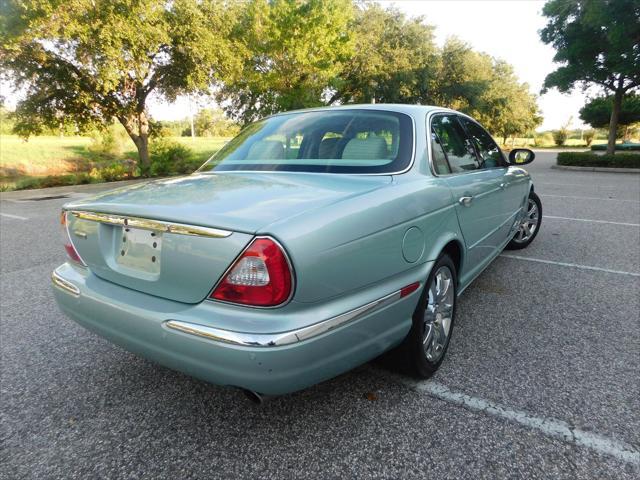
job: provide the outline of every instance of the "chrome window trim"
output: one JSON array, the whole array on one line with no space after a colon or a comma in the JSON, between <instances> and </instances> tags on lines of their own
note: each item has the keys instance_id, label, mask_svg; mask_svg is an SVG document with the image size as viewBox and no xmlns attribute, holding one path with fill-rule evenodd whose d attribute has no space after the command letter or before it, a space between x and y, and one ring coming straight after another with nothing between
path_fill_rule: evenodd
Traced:
<instances>
[{"instance_id":1,"label":"chrome window trim","mask_svg":"<svg viewBox=\"0 0 640 480\"><path fill-rule=\"evenodd\" d=\"M296 278L294 268L287 251L279 241L273 237L268 235L256 235L251 240L234 259L221 276L207 295L206 300L240 307L260 309L268 309L281 308L290 302L294 295L296 287ZM280 304L272 306L266 306L252 305L237 303L216 299L211 297L219 285L226 277L232 269L250 247L256 239L268 239L272 241L280 248L283 253L288 265L291 278L291 290L289 296Z\"/></svg>"},{"instance_id":2,"label":"chrome window trim","mask_svg":"<svg viewBox=\"0 0 640 480\"><path fill-rule=\"evenodd\" d=\"M144 218L78 210L68 210L77 218L107 224L161 232L192 236L200 236L214 238L225 238L230 236L234 232L215 228L171 222L150 219Z\"/></svg>"},{"instance_id":3,"label":"chrome window trim","mask_svg":"<svg viewBox=\"0 0 640 480\"><path fill-rule=\"evenodd\" d=\"M70 294L75 297L80 297L80 289L70 282L61 277L56 271L52 271L51 278L53 284L57 287Z\"/></svg>"},{"instance_id":4,"label":"chrome window trim","mask_svg":"<svg viewBox=\"0 0 640 480\"><path fill-rule=\"evenodd\" d=\"M169 320L164 323L169 329L223 343L246 347L278 347L298 343L318 336L358 320L367 315L393 303L401 298L401 290L392 293L367 304L331 318L306 327L291 331L278 333L266 334L235 332L177 320Z\"/></svg>"}]
</instances>

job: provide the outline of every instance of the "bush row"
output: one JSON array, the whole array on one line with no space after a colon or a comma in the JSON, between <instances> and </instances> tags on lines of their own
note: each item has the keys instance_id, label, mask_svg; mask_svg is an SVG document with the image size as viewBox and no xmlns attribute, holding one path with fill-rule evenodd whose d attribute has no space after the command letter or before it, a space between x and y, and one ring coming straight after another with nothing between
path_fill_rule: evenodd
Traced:
<instances>
[{"instance_id":1,"label":"bush row","mask_svg":"<svg viewBox=\"0 0 640 480\"><path fill-rule=\"evenodd\" d=\"M557 157L557 164L564 166L599 167L626 168L640 168L640 153L621 153L614 155L599 155L588 152L560 152Z\"/></svg>"},{"instance_id":2,"label":"bush row","mask_svg":"<svg viewBox=\"0 0 640 480\"><path fill-rule=\"evenodd\" d=\"M74 173L62 175L39 177L32 177L20 180L14 184L0 185L0 191L33 189L84 184L110 182L140 177L141 173L132 160L115 161L106 167L94 168L89 172ZM191 149L176 142L165 138L161 138L151 143L150 148L150 161L149 176L153 177L179 175L192 173L202 164L202 160L198 158Z\"/></svg>"},{"instance_id":3,"label":"bush row","mask_svg":"<svg viewBox=\"0 0 640 480\"><path fill-rule=\"evenodd\" d=\"M620 144L616 144L615 150L626 151L640 151L640 143L624 143ZM604 151L607 147L607 144L600 144L591 146L591 150L600 150Z\"/></svg>"}]
</instances>

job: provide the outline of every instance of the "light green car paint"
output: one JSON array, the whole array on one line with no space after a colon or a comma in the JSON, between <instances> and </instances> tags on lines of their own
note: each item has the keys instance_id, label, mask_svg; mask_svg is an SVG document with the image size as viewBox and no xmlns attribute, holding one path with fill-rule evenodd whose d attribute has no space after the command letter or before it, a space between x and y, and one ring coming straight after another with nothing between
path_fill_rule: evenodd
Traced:
<instances>
[{"instance_id":1,"label":"light green car paint","mask_svg":"<svg viewBox=\"0 0 640 480\"><path fill-rule=\"evenodd\" d=\"M224 343L167 328L166 321L176 320L223 330L257 335L293 331L343 315L419 281L422 287L436 258L451 242L460 249L459 293L501 252L514 233L532 185L529 175L522 168L513 166L442 176L432 174L428 123L432 114L449 110L423 106L379 105L357 107L390 110L411 115L414 125L414 159L408 171L392 175L357 175L281 172L243 172L197 173L189 176L134 185L67 204L64 209L108 213L224 229L234 232L228 237L220 239L162 233L162 252L155 270L147 272L129 269L117 259L124 228L69 217L69 230L75 247L90 268L67 263L57 268L56 274L79 289L79 296L54 286L55 296L62 310L78 323L133 352L212 383L239 387L267 394L280 394L302 389L346 371L401 343L408 333L422 289L313 338L283 346L257 347ZM295 272L295 291L290 302L281 307L264 310L205 300L216 282L255 235L270 235L284 246ZM458 198L473 195L472 207L460 205Z\"/></svg>"}]
</instances>

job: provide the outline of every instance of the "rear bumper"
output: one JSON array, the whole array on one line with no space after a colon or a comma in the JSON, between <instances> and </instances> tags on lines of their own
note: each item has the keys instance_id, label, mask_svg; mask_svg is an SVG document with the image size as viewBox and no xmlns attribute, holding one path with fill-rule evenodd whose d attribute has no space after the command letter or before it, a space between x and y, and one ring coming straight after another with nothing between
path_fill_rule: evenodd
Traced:
<instances>
[{"instance_id":1,"label":"rear bumper","mask_svg":"<svg viewBox=\"0 0 640 480\"><path fill-rule=\"evenodd\" d=\"M411 317L421 289L403 298L396 296L394 291L340 315L324 318L322 306L311 307L303 314L309 319L307 327L290 331L267 333L234 332L215 328L215 318L207 325L203 325L203 317L215 317L217 305L211 302L195 305L187 305L134 291L100 279L86 269L64 264L53 273L54 295L62 311L79 324L128 350L166 366L212 383L244 388L271 395L282 394L298 390L333 377L369 360L402 341L411 327ZM275 311L264 310L265 320L279 314ZM220 315L224 315L224 307L220 307Z\"/></svg>"}]
</instances>

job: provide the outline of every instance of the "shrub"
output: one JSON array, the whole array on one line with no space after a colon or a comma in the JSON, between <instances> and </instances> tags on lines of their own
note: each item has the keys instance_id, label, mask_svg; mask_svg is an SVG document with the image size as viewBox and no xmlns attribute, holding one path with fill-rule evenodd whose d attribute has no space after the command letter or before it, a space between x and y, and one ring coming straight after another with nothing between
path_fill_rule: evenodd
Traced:
<instances>
[{"instance_id":1,"label":"shrub","mask_svg":"<svg viewBox=\"0 0 640 480\"><path fill-rule=\"evenodd\" d=\"M109 182L120 180L126 178L130 176L130 172L124 164L115 162L108 166L103 168L99 170L101 176L104 181Z\"/></svg>"},{"instance_id":2,"label":"shrub","mask_svg":"<svg viewBox=\"0 0 640 480\"><path fill-rule=\"evenodd\" d=\"M565 166L600 167L625 168L640 168L640 154L634 153L623 153L615 155L599 155L588 152L560 152L557 157L557 164Z\"/></svg>"},{"instance_id":3,"label":"shrub","mask_svg":"<svg viewBox=\"0 0 640 480\"><path fill-rule=\"evenodd\" d=\"M569 133L567 129L563 128L560 129L553 132L553 138L556 146L563 146L566 142L568 138Z\"/></svg>"},{"instance_id":4,"label":"shrub","mask_svg":"<svg viewBox=\"0 0 640 480\"><path fill-rule=\"evenodd\" d=\"M550 146L554 144L554 139L551 133L549 132L545 132L542 134L534 134L534 146L539 147L541 147Z\"/></svg>"},{"instance_id":5,"label":"shrub","mask_svg":"<svg viewBox=\"0 0 640 480\"><path fill-rule=\"evenodd\" d=\"M191 149L174 141L162 138L153 142L150 149L150 172L151 176L165 176L189 173L193 172L199 164L195 158ZM194 167L196 162L198 165Z\"/></svg>"},{"instance_id":6,"label":"shrub","mask_svg":"<svg viewBox=\"0 0 640 480\"><path fill-rule=\"evenodd\" d=\"M116 124L112 124L105 128L91 132L92 143L86 147L88 152L104 158L114 158L120 156L129 144L130 140L123 127Z\"/></svg>"},{"instance_id":7,"label":"shrub","mask_svg":"<svg viewBox=\"0 0 640 480\"><path fill-rule=\"evenodd\" d=\"M594 129L590 129L585 131L583 137L585 141L587 146L590 146L594 138L596 133Z\"/></svg>"}]
</instances>

